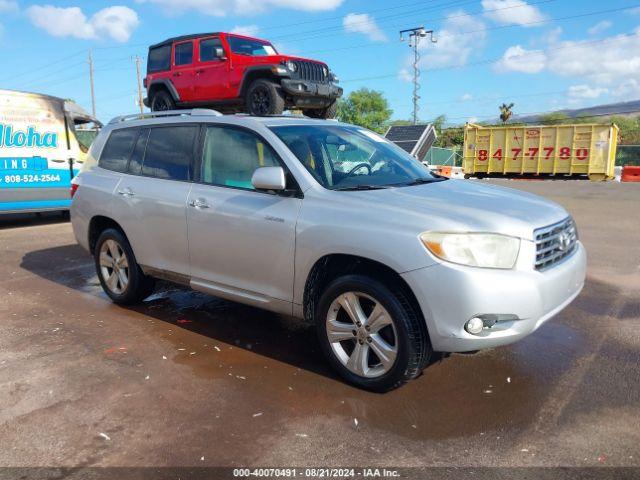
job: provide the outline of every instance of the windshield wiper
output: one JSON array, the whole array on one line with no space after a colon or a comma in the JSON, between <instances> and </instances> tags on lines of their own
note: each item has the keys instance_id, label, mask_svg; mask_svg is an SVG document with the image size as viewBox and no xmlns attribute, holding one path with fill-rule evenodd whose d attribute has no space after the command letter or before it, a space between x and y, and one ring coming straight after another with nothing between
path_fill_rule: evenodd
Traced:
<instances>
[{"instance_id":1,"label":"windshield wiper","mask_svg":"<svg viewBox=\"0 0 640 480\"><path fill-rule=\"evenodd\" d=\"M445 177L435 177L431 178L418 178L410 182L404 183L400 185L404 186L412 186L442 181L448 179Z\"/></svg>"},{"instance_id":2,"label":"windshield wiper","mask_svg":"<svg viewBox=\"0 0 640 480\"><path fill-rule=\"evenodd\" d=\"M369 190L374 190L390 188L388 186L380 185L368 185L364 184L362 185L358 185L346 187L339 188L335 188L334 190L341 191L348 191Z\"/></svg>"}]
</instances>

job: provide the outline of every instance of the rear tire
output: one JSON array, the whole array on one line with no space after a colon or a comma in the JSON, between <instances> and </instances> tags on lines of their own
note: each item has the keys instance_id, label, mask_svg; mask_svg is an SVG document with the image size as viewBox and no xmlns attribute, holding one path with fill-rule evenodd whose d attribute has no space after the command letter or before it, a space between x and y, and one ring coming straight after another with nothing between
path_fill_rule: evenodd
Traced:
<instances>
[{"instance_id":1,"label":"rear tire","mask_svg":"<svg viewBox=\"0 0 640 480\"><path fill-rule=\"evenodd\" d=\"M431 356L432 351L423 318L402 290L393 290L377 280L361 275L347 275L336 279L330 283L322 294L315 313L315 321L320 345L329 362L346 381L360 388L376 392L384 392L397 388L419 375ZM356 312L355 317L361 321L354 321L349 311Z\"/></svg>"},{"instance_id":2,"label":"rear tire","mask_svg":"<svg viewBox=\"0 0 640 480\"><path fill-rule=\"evenodd\" d=\"M161 89L154 94L150 105L152 111L164 111L173 110L176 108L175 103L168 91Z\"/></svg>"},{"instance_id":3,"label":"rear tire","mask_svg":"<svg viewBox=\"0 0 640 480\"><path fill-rule=\"evenodd\" d=\"M274 115L280 115L284 111L285 103L284 99L280 93L278 85L271 81L264 79L258 79L251 84L247 91L245 99L245 104L247 112L251 115L259 116Z\"/></svg>"},{"instance_id":4,"label":"rear tire","mask_svg":"<svg viewBox=\"0 0 640 480\"><path fill-rule=\"evenodd\" d=\"M332 119L336 117L337 111L337 104L338 104L337 100L331 104L327 107L322 109L309 109L302 111L305 115L311 118L326 119Z\"/></svg>"},{"instance_id":5,"label":"rear tire","mask_svg":"<svg viewBox=\"0 0 640 480\"><path fill-rule=\"evenodd\" d=\"M94 252L94 257L97 275L103 289L113 302L119 304L132 304L137 303L147 297L153 292L155 285L155 280L151 277L145 275L136 261L135 256L128 241L121 231L111 228L102 232L98 238Z\"/></svg>"}]
</instances>

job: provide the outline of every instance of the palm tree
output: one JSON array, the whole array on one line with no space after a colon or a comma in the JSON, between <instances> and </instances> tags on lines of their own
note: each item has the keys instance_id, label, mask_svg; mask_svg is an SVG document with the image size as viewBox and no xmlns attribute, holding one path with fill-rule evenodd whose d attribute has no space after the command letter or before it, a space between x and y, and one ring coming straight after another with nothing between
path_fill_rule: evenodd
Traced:
<instances>
[{"instance_id":1,"label":"palm tree","mask_svg":"<svg viewBox=\"0 0 640 480\"><path fill-rule=\"evenodd\" d=\"M499 106L500 114L500 118L504 125L505 124L506 124L511 117L513 113L512 108L513 110L514 104L515 103L511 103L509 104L503 103L503 104Z\"/></svg>"}]
</instances>

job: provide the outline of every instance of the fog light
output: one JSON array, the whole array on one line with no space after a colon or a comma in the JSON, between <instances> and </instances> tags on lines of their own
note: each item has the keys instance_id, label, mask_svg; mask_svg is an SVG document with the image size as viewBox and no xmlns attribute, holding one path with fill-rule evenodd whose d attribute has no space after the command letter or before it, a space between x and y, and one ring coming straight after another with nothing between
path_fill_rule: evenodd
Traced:
<instances>
[{"instance_id":1,"label":"fog light","mask_svg":"<svg viewBox=\"0 0 640 480\"><path fill-rule=\"evenodd\" d=\"M477 335L481 333L484 327L484 321L478 317L474 317L468 321L465 325L466 331L474 335Z\"/></svg>"}]
</instances>

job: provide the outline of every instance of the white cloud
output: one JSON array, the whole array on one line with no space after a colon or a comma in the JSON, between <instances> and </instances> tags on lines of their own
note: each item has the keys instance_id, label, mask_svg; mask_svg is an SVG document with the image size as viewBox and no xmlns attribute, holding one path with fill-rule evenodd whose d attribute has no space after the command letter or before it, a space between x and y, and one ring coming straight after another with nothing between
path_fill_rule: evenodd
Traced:
<instances>
[{"instance_id":1,"label":"white cloud","mask_svg":"<svg viewBox=\"0 0 640 480\"><path fill-rule=\"evenodd\" d=\"M128 41L133 31L138 26L139 22L136 12L126 6L114 6L105 8L95 13L89 20L79 7L71 7L65 8L48 5L33 5L26 10L27 15L31 22L37 27L56 37L73 37L83 39L110 38L120 42Z\"/></svg>"},{"instance_id":2,"label":"white cloud","mask_svg":"<svg viewBox=\"0 0 640 480\"><path fill-rule=\"evenodd\" d=\"M329 11L337 8L344 2L342 0L230 0L147 0L147 2L158 4L169 14L180 14L189 11L195 11L207 15L221 17L231 14L240 15L249 15L263 12L271 8L282 8L296 10L313 12L318 11Z\"/></svg>"},{"instance_id":3,"label":"white cloud","mask_svg":"<svg viewBox=\"0 0 640 480\"><path fill-rule=\"evenodd\" d=\"M606 38L597 43L590 41L568 41L560 42L549 50L547 66L548 70L561 76L578 77L600 85L611 85L623 79L640 76L640 28L637 28L633 35L623 34Z\"/></svg>"},{"instance_id":4,"label":"white cloud","mask_svg":"<svg viewBox=\"0 0 640 480\"><path fill-rule=\"evenodd\" d=\"M590 35L595 35L604 31L608 29L613 25L611 21L605 20L604 20L597 23L587 30Z\"/></svg>"},{"instance_id":5,"label":"white cloud","mask_svg":"<svg viewBox=\"0 0 640 480\"><path fill-rule=\"evenodd\" d=\"M524 73L537 73L541 71L545 68L546 56L542 50L527 50L519 45L515 45L508 48L499 62L496 64L495 69L500 72L508 71L512 71Z\"/></svg>"},{"instance_id":6,"label":"white cloud","mask_svg":"<svg viewBox=\"0 0 640 480\"><path fill-rule=\"evenodd\" d=\"M462 95L460 99L462 100L460 101L471 101L473 99L473 95L470 94L470 93L466 93Z\"/></svg>"},{"instance_id":7,"label":"white cloud","mask_svg":"<svg viewBox=\"0 0 640 480\"><path fill-rule=\"evenodd\" d=\"M368 37L371 41L382 42L389 40L386 35L377 24L374 18L370 15L365 13L364 14L348 13L343 19L343 26L346 32L355 33L360 33Z\"/></svg>"},{"instance_id":8,"label":"white cloud","mask_svg":"<svg viewBox=\"0 0 640 480\"><path fill-rule=\"evenodd\" d=\"M413 74L406 68L402 68L398 73L398 78L403 81L408 82L412 82L413 80Z\"/></svg>"},{"instance_id":9,"label":"white cloud","mask_svg":"<svg viewBox=\"0 0 640 480\"><path fill-rule=\"evenodd\" d=\"M260 29L258 25L253 24L251 25L235 26L230 32L241 35L251 36L255 37L259 32Z\"/></svg>"},{"instance_id":10,"label":"white cloud","mask_svg":"<svg viewBox=\"0 0 640 480\"><path fill-rule=\"evenodd\" d=\"M466 64L472 52L483 45L486 35L485 26L483 22L471 16L466 15L464 11L458 10L449 15L436 35L437 43L431 43L429 37L423 38L419 46L421 57L420 65L425 68L456 66L462 66ZM407 65L412 64L412 56L408 56Z\"/></svg>"},{"instance_id":11,"label":"white cloud","mask_svg":"<svg viewBox=\"0 0 640 480\"><path fill-rule=\"evenodd\" d=\"M615 88L616 89L612 92L614 96L620 98L624 100L629 100L636 99L640 98L640 81L633 78L625 80Z\"/></svg>"},{"instance_id":12,"label":"white cloud","mask_svg":"<svg viewBox=\"0 0 640 480\"><path fill-rule=\"evenodd\" d=\"M603 87L592 87L583 83L582 85L576 85L569 87L567 94L569 98L574 99L594 99L599 97L604 94L608 93L608 89Z\"/></svg>"},{"instance_id":13,"label":"white cloud","mask_svg":"<svg viewBox=\"0 0 640 480\"><path fill-rule=\"evenodd\" d=\"M640 26L631 34L619 34L596 41L591 40L571 41L559 41L550 45L546 51L538 50L526 50L519 45L509 47L496 67L497 71L515 71L525 73L537 73L544 71L563 77L576 78L585 83L570 88L568 94L569 100L586 99L594 99L608 93L616 97L629 100L640 97L640 44Z\"/></svg>"},{"instance_id":14,"label":"white cloud","mask_svg":"<svg viewBox=\"0 0 640 480\"><path fill-rule=\"evenodd\" d=\"M547 18L542 14L538 8L529 4L523 0L482 0L481 3L486 17L500 24L507 25L513 25L532 26L527 24L544 21Z\"/></svg>"},{"instance_id":15,"label":"white cloud","mask_svg":"<svg viewBox=\"0 0 640 480\"><path fill-rule=\"evenodd\" d=\"M0 0L0 13L13 12L18 11L18 5L17 1L13 0Z\"/></svg>"}]
</instances>

